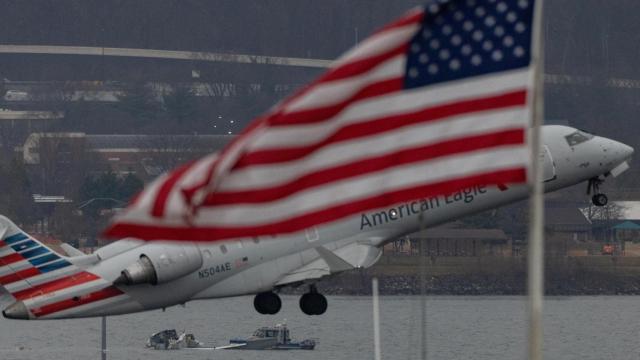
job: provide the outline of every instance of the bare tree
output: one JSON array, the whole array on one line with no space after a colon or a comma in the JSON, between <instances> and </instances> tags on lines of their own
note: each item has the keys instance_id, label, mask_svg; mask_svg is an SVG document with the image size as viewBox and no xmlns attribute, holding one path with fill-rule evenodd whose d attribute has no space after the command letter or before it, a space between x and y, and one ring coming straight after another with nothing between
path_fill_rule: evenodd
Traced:
<instances>
[{"instance_id":1,"label":"bare tree","mask_svg":"<svg viewBox=\"0 0 640 360\"><path fill-rule=\"evenodd\" d=\"M611 202L604 206L596 206L590 203L589 202L589 206L583 209L583 212L587 218L591 221L596 220L608 221L620 219L623 215L626 208L620 204L613 202Z\"/></svg>"},{"instance_id":2,"label":"bare tree","mask_svg":"<svg viewBox=\"0 0 640 360\"><path fill-rule=\"evenodd\" d=\"M623 218L625 209L625 207L615 202L609 202L607 205L599 207L589 203L589 206L583 209L583 213L592 223L596 224L596 231L600 233L604 242L611 242L613 239L613 232L612 228L617 221Z\"/></svg>"}]
</instances>

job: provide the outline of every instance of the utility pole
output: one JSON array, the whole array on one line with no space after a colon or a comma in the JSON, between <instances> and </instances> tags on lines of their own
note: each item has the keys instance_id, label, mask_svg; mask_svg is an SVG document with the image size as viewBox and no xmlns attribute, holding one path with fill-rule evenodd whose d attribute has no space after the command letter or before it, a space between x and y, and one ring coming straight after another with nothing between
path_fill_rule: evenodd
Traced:
<instances>
[{"instance_id":1,"label":"utility pole","mask_svg":"<svg viewBox=\"0 0 640 360\"><path fill-rule=\"evenodd\" d=\"M107 322L106 320L106 316L101 317L101 359L103 360L107 360L107 342L106 327Z\"/></svg>"},{"instance_id":2,"label":"utility pole","mask_svg":"<svg viewBox=\"0 0 640 360\"><path fill-rule=\"evenodd\" d=\"M375 276L372 280L372 289L373 311L374 339L374 360L381 360L381 350L380 321L379 298L379 293L378 280Z\"/></svg>"},{"instance_id":3,"label":"utility pole","mask_svg":"<svg viewBox=\"0 0 640 360\"><path fill-rule=\"evenodd\" d=\"M419 235L419 270L420 292L420 359L426 360L428 356L427 339L427 310L426 287L427 269L426 248L425 244L426 238L426 228L424 220L424 211L422 211L419 216L419 226L420 230Z\"/></svg>"}]
</instances>

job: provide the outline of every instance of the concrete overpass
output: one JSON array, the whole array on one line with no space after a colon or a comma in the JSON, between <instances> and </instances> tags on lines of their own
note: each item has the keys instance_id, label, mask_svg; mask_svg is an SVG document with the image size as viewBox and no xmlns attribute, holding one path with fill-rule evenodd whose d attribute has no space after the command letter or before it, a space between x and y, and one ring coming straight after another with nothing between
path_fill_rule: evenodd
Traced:
<instances>
[{"instance_id":1,"label":"concrete overpass","mask_svg":"<svg viewBox=\"0 0 640 360\"><path fill-rule=\"evenodd\" d=\"M257 55L203 52L180 51L168 50L123 48L101 47L67 46L41 45L6 45L0 45L0 53L13 54L79 55L96 56L132 57L177 60L201 61L212 62L226 62L252 64L274 65L316 68L327 68L332 62L331 60L268 56Z\"/></svg>"},{"instance_id":2,"label":"concrete overpass","mask_svg":"<svg viewBox=\"0 0 640 360\"><path fill-rule=\"evenodd\" d=\"M40 45L20 45L0 44L0 54L27 54L60 55L103 56L118 57L144 58L172 60L214 62L269 65L309 68L328 68L334 60L321 59L240 54L209 52L176 51L172 50L127 48L72 46ZM555 74L545 74L545 83L553 85L582 86L601 86L626 89L640 89L640 79L612 78L605 79L604 83L595 80L590 76Z\"/></svg>"}]
</instances>

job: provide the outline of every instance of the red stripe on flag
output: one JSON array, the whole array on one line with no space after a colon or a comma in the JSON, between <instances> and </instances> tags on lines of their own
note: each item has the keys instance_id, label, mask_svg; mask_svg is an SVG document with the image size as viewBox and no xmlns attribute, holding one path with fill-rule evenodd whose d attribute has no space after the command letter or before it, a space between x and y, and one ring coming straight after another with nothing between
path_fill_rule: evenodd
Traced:
<instances>
[{"instance_id":1,"label":"red stripe on flag","mask_svg":"<svg viewBox=\"0 0 640 360\"><path fill-rule=\"evenodd\" d=\"M32 267L27 269L14 273L1 277L0 278L0 285L4 285L8 284L28 278L37 275L41 273L36 267Z\"/></svg>"},{"instance_id":2,"label":"red stripe on flag","mask_svg":"<svg viewBox=\"0 0 640 360\"><path fill-rule=\"evenodd\" d=\"M22 300L41 295L50 293L67 288L88 282L99 279L98 275L86 272L83 272L65 277L49 282L34 286L28 289L16 292L12 294L17 300Z\"/></svg>"},{"instance_id":3,"label":"red stripe on flag","mask_svg":"<svg viewBox=\"0 0 640 360\"><path fill-rule=\"evenodd\" d=\"M298 179L277 186L255 190L228 192L215 192L210 194L202 205L207 207L222 206L232 204L272 202L313 187L319 186L346 179L377 172L390 168L450 155L497 147L507 145L524 144L525 140L524 129L511 129L492 133L466 137L423 146L414 147L376 157L365 159L359 159L354 162L306 174Z\"/></svg>"},{"instance_id":4,"label":"red stripe on flag","mask_svg":"<svg viewBox=\"0 0 640 360\"><path fill-rule=\"evenodd\" d=\"M408 49L408 41L404 41L401 45L396 47L389 51L341 65L335 69L331 69L324 75L311 84L310 87L315 86L320 83L339 80L359 75L364 73L372 69L383 62L401 54L405 54Z\"/></svg>"},{"instance_id":5,"label":"red stripe on flag","mask_svg":"<svg viewBox=\"0 0 640 360\"><path fill-rule=\"evenodd\" d=\"M402 27L413 23L417 23L422 21L425 15L424 10L419 10L421 11L411 12L396 21L389 24L385 26L373 33L374 34L378 34L387 31L391 29Z\"/></svg>"},{"instance_id":6,"label":"red stripe on flag","mask_svg":"<svg viewBox=\"0 0 640 360\"><path fill-rule=\"evenodd\" d=\"M24 259L20 254L16 253L1 257L0 260L0 264L5 265L5 266L10 264L24 260Z\"/></svg>"},{"instance_id":7,"label":"red stripe on flag","mask_svg":"<svg viewBox=\"0 0 640 360\"><path fill-rule=\"evenodd\" d=\"M152 210L151 215L155 217L162 217L164 214L166 202L170 193L176 184L180 179L196 162L192 161L184 165L175 171L167 178L158 191L153 206Z\"/></svg>"},{"instance_id":8,"label":"red stripe on flag","mask_svg":"<svg viewBox=\"0 0 640 360\"><path fill-rule=\"evenodd\" d=\"M213 241L227 239L297 232L313 226L324 224L351 215L396 204L421 198L427 198L455 192L463 188L481 185L487 186L508 183L521 183L526 181L526 168L514 168L460 178L446 180L441 182L407 188L381 194L368 198L308 213L265 225L241 227L173 227L127 223L121 222L111 226L106 232L107 237L134 237L145 240L161 239L183 241Z\"/></svg>"},{"instance_id":9,"label":"red stripe on flag","mask_svg":"<svg viewBox=\"0 0 640 360\"><path fill-rule=\"evenodd\" d=\"M270 125L275 126L284 126L306 124L321 122L330 118L341 112L355 102L374 97L393 93L402 90L404 81L402 77L396 78L373 83L363 87L357 92L350 97L340 102L330 106L325 107L274 115L270 121Z\"/></svg>"},{"instance_id":10,"label":"red stripe on flag","mask_svg":"<svg viewBox=\"0 0 640 360\"><path fill-rule=\"evenodd\" d=\"M90 303L106 299L123 294L122 291L112 286L98 291L80 296L75 300L73 298L50 304L37 308L31 309L31 312L37 317L43 316L64 310Z\"/></svg>"},{"instance_id":11,"label":"red stripe on flag","mask_svg":"<svg viewBox=\"0 0 640 360\"><path fill-rule=\"evenodd\" d=\"M493 110L515 106L525 105L527 100L527 90L519 90L512 92L489 97L455 102L428 108L412 113L388 116L370 121L348 125L343 127L327 138L320 142L302 147L274 149L251 152L243 156L234 167L240 168L252 165L273 163L290 161L301 158L319 149L331 144L362 137L383 133L403 127L469 113Z\"/></svg>"}]
</instances>

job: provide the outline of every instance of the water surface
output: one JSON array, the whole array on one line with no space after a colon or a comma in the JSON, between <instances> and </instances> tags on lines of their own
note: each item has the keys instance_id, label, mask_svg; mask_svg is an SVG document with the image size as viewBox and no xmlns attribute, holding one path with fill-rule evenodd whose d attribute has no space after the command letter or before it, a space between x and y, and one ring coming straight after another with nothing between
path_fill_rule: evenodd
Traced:
<instances>
[{"instance_id":1,"label":"water surface","mask_svg":"<svg viewBox=\"0 0 640 360\"><path fill-rule=\"evenodd\" d=\"M329 310L325 315L308 317L299 310L297 296L283 296L283 311L274 316L259 315L252 308L252 297L245 297L193 302L184 307L108 318L108 359L278 359L373 359L371 299L367 297L329 297ZM526 359L526 299L522 297L459 297L429 297L427 301L428 323L428 359ZM552 297L545 300L545 359L638 359L640 352L639 296L602 296L598 297ZM0 323L0 359L99 359L100 319L61 320L28 322L2 319ZM230 338L249 335L257 328L286 320L295 339L315 338L319 342L315 351L221 351L187 349L176 351L158 351L146 349L144 345L150 333L168 328L191 331L201 341L210 346L226 345ZM417 359L419 351L419 297L381 297L382 347L384 359Z\"/></svg>"}]
</instances>

